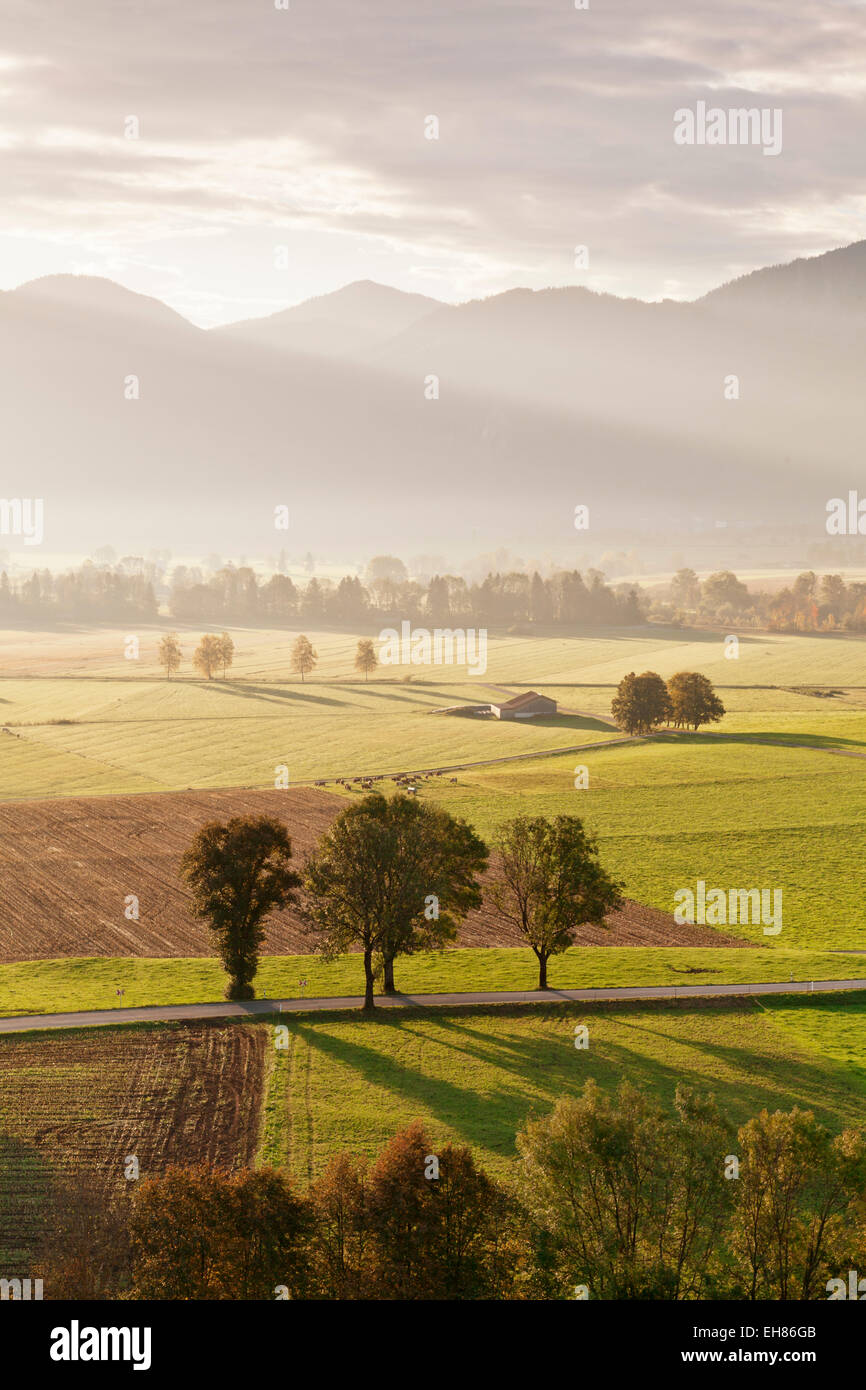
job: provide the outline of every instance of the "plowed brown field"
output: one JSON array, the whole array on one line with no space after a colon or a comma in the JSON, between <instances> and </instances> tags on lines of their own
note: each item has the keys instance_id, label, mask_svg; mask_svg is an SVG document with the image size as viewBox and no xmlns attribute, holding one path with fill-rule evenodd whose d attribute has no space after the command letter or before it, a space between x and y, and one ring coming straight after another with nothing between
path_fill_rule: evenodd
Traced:
<instances>
[{"instance_id":1,"label":"plowed brown field","mask_svg":"<svg viewBox=\"0 0 866 1390\"><path fill-rule=\"evenodd\" d=\"M205 1164L226 1169L252 1164L257 1146L264 1073L265 1029L227 1023L214 1025L189 1023L146 1030L122 1029L12 1036L0 1038L0 1270L14 1273L39 1242L50 1196L56 1182L91 1173L101 1190L125 1188L124 1164L128 1156L138 1157L141 1177L164 1171L170 1165Z\"/></svg>"},{"instance_id":2,"label":"plowed brown field","mask_svg":"<svg viewBox=\"0 0 866 1390\"><path fill-rule=\"evenodd\" d=\"M209 820L249 814L276 814L289 826L296 860L301 862L346 800L309 787L290 790L221 790L1 803L0 808L0 961L92 956L190 957L214 954L209 929L188 913L189 894L177 875L180 859L195 832ZM609 946L739 946L751 944L706 928L681 925L657 909L630 902L608 918L608 928L583 927L578 944ZM503 946L521 944L516 933L487 904L467 918L458 940L463 946ZM267 955L310 952L313 943L303 928L296 908L288 908L271 919L264 948ZM131 894L139 900L139 920L125 917L125 902Z\"/></svg>"}]
</instances>

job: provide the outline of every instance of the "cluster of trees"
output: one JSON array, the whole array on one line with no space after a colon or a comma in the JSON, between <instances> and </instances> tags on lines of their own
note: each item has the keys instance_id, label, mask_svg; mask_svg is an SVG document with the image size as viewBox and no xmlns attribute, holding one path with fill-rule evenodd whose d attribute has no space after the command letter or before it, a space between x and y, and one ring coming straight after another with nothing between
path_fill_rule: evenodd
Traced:
<instances>
[{"instance_id":1,"label":"cluster of trees","mask_svg":"<svg viewBox=\"0 0 866 1390\"><path fill-rule=\"evenodd\" d=\"M845 582L839 574L826 574L821 578L812 571L802 572L791 585L776 591L751 591L732 571L720 571L701 581L692 569L684 568L677 572L670 585L666 602L653 604L651 616L681 622L697 620L768 628L776 631L797 632L848 630L866 632L866 582Z\"/></svg>"},{"instance_id":2,"label":"cluster of trees","mask_svg":"<svg viewBox=\"0 0 866 1390\"><path fill-rule=\"evenodd\" d=\"M205 678L210 679L221 670L224 679L233 661L235 648L233 640L228 633L224 632L220 635L210 634L203 635L193 654L192 663L195 670ZM158 661L164 670L168 680L180 669L183 658L182 650L176 633L169 633L162 637L158 647Z\"/></svg>"},{"instance_id":3,"label":"cluster of trees","mask_svg":"<svg viewBox=\"0 0 866 1390\"><path fill-rule=\"evenodd\" d=\"M506 626L522 623L550 625L597 624L637 624L644 620L643 602L636 588L607 585L601 572L562 571L547 579L521 572L489 574L482 582L470 583L460 576L436 575L426 584L400 576L393 567L365 585L356 576L345 576L337 582L313 577L301 588L288 575L276 574L261 582L250 567L225 567L208 579L180 565L173 571L169 599L170 612L180 621L235 621L247 624L278 625L296 622L353 624L397 618L437 625Z\"/></svg>"},{"instance_id":4,"label":"cluster of trees","mask_svg":"<svg viewBox=\"0 0 866 1390\"><path fill-rule=\"evenodd\" d=\"M74 1178L59 1201L44 1267L48 1297L213 1300L655 1299L813 1300L848 1288L848 1271L866 1266L866 1130L853 1128L834 1136L807 1111L761 1112L735 1130L711 1098L678 1086L673 1113L626 1082L611 1096L589 1079L578 1098L562 1098L551 1114L529 1121L517 1138L517 1180L506 1188L485 1174L468 1147L434 1144L418 1122L396 1135L371 1165L348 1152L338 1153L302 1194L278 1168L228 1173L179 1168L141 1181L131 1192L98 1205Z\"/></svg>"},{"instance_id":5,"label":"cluster of trees","mask_svg":"<svg viewBox=\"0 0 866 1390\"><path fill-rule=\"evenodd\" d=\"M362 957L365 981L365 1011L373 1011L375 979L381 974L386 992L394 992L394 964L397 957L443 947L455 938L461 920L482 902L481 876L489 860L489 848L463 819L399 793L389 799L376 792L343 810L320 839L299 875L293 867L291 840L283 823L272 817L238 817L201 828L183 858L180 870L191 890L191 911L211 927L228 976L227 998L254 998L253 985L268 914L300 898L300 912L317 950L329 959L354 950ZM607 913L621 904L621 886L599 864L597 843L577 817L558 816L554 819L519 817L503 825L494 842L502 864L502 879L491 888L498 910L515 925L538 958L540 988L547 988L548 959L573 945L575 931L586 921L603 925Z\"/></svg>"},{"instance_id":6,"label":"cluster of trees","mask_svg":"<svg viewBox=\"0 0 866 1390\"><path fill-rule=\"evenodd\" d=\"M0 617L12 620L46 616L88 618L98 621L154 621L159 613L152 570L125 562L109 567L96 565L88 561L77 569L57 575L46 569L32 572L27 578L13 582L5 570L0 575Z\"/></svg>"},{"instance_id":7,"label":"cluster of trees","mask_svg":"<svg viewBox=\"0 0 866 1390\"><path fill-rule=\"evenodd\" d=\"M762 1112L735 1131L711 1099L679 1086L673 1115L625 1081L613 1098L589 1080L580 1099L561 1101L551 1115L529 1123L517 1143L522 1156L521 1195L546 1259L539 1283L548 1297L563 1297L563 1285L586 1286L591 1297L614 1299L826 1299L828 1280L862 1262L866 1251L863 1199L866 1188L866 1131L852 1129L834 1137L810 1112Z\"/></svg>"},{"instance_id":8,"label":"cluster of trees","mask_svg":"<svg viewBox=\"0 0 866 1390\"><path fill-rule=\"evenodd\" d=\"M666 682L657 673L648 671L638 675L631 671L621 681L611 705L611 713L619 726L632 735L643 735L664 724L696 730L703 725L720 720L725 715L725 707L717 695L708 677L699 672L678 672Z\"/></svg>"}]
</instances>

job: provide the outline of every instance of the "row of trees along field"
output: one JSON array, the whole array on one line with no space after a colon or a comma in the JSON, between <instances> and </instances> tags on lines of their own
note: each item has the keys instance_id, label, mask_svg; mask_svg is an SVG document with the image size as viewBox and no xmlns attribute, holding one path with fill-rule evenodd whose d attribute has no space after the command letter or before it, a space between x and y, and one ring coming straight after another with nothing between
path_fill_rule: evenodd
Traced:
<instances>
[{"instance_id":1,"label":"row of trees along field","mask_svg":"<svg viewBox=\"0 0 866 1390\"><path fill-rule=\"evenodd\" d=\"M226 631L219 635L207 634L202 636L192 655L192 666L197 673L209 680L219 673L225 678L234 658L235 648L233 640ZM179 671L183 664L183 652L177 632L162 636L157 649L157 660L168 680ZM299 635L293 644L290 655L290 670L301 675L302 679L314 669L318 660L318 655L306 635ZM372 641L364 638L358 644L354 668L363 671L366 677L379 664Z\"/></svg>"},{"instance_id":2,"label":"row of trees along field","mask_svg":"<svg viewBox=\"0 0 866 1390\"><path fill-rule=\"evenodd\" d=\"M674 674L666 683L658 673L646 671L640 675L630 672L620 682L611 705L611 713L620 728L632 735L646 734L662 725L695 730L705 724L720 720L726 711L709 678L699 672L681 672Z\"/></svg>"},{"instance_id":3,"label":"row of trees along field","mask_svg":"<svg viewBox=\"0 0 866 1390\"><path fill-rule=\"evenodd\" d=\"M866 631L866 582L857 581L847 582L840 574L829 573L820 578L812 570L799 574L793 584L774 591L751 590L732 571L720 571L701 581L693 569L684 568L678 571L671 582L665 598L653 602L649 609L650 618L682 624L693 622L729 623L789 632L834 631L840 630Z\"/></svg>"},{"instance_id":4,"label":"row of trees along field","mask_svg":"<svg viewBox=\"0 0 866 1390\"><path fill-rule=\"evenodd\" d=\"M599 572L562 571L545 580L537 573L489 574L482 582L470 584L460 576L435 576L427 583L383 577L365 586L356 576L345 576L337 582L313 578L300 588L289 576L276 574L261 582L251 568L236 569L227 567L205 581L178 567L173 575L168 605L173 616L182 621L236 621L280 624L301 620L317 623L347 624L375 620L426 620L437 625L456 623L505 626L524 621L547 625L574 624L617 625L643 622L643 610L639 592L631 586L610 587Z\"/></svg>"},{"instance_id":5,"label":"row of trees along field","mask_svg":"<svg viewBox=\"0 0 866 1390\"><path fill-rule=\"evenodd\" d=\"M368 583L350 574L337 581L313 577L302 586L280 572L261 579L250 566L227 564L207 578L200 568L177 564L171 573L140 557L127 557L115 565L85 563L77 569L57 574L43 568L13 582L5 571L0 576L0 618L57 616L126 621L154 621L165 608L181 622L241 622L245 625L278 626L303 621L327 625L404 620L446 625L530 626L633 625L649 620L678 624L726 624L783 631L866 631L866 582L847 582L838 574L801 573L791 585L770 592L748 587L731 571L717 571L701 581L693 569L679 569L667 589L653 599L632 584L609 585L600 571L562 570L547 577L518 571L488 574L482 582L469 582L461 576L437 575L426 582L405 578L405 566L393 557L380 557L368 567Z\"/></svg>"},{"instance_id":6,"label":"row of trees along field","mask_svg":"<svg viewBox=\"0 0 866 1390\"><path fill-rule=\"evenodd\" d=\"M395 992L394 968L397 957L440 948L455 939L460 922L483 901L480 877L489 862L489 848L463 819L399 793L388 799L376 792L342 811L321 838L300 873L294 867L290 835L279 819L263 816L240 817L203 826L182 859L181 872L191 889L192 912L210 926L228 976L227 999L251 999L268 914L297 901L314 949L328 959L356 951L364 966L365 1012L373 1011L375 979L381 974L386 992ZM576 816L558 816L554 819L518 817L501 826L495 840L501 875L488 889L500 914L517 929L538 958L540 989L547 989L547 961L573 944L575 930L585 923L604 924L606 914L621 904L621 886L599 864L597 843Z\"/></svg>"},{"instance_id":7,"label":"row of trees along field","mask_svg":"<svg viewBox=\"0 0 866 1390\"><path fill-rule=\"evenodd\" d=\"M108 1197L84 1177L70 1178L58 1196L41 1267L49 1298L216 1300L326 1299L331 1300L545 1299L794 1301L847 1296L850 1270L866 1268L866 1130L854 1127L834 1137L809 1111L761 1112L735 1130L709 1097L678 1086L672 1113L624 1081L615 1095L605 1094L589 1079L580 1098L562 1099L549 1115L531 1120L517 1136L516 1182L506 1188L486 1175L467 1146L434 1145L418 1122L396 1135L371 1165L346 1151L332 1157L323 1174L302 1194L281 1169L267 1168L226 1172L175 1168Z\"/></svg>"},{"instance_id":8,"label":"row of trees along field","mask_svg":"<svg viewBox=\"0 0 866 1390\"><path fill-rule=\"evenodd\" d=\"M251 567L227 565L206 579L198 568L176 565L168 582L152 563L129 557L115 566L84 564L78 569L55 575L46 568L14 582L5 571L0 576L0 614L9 617L52 615L111 620L155 620L162 605L180 622L240 622L246 625L277 626L302 620L321 625L423 619L437 625L451 624L504 626L524 622L552 625L623 625L643 622L644 606L638 590L628 586L609 587L600 571L563 571L548 578L522 573L490 574L482 582L470 583L460 576L435 576L428 583L385 575L365 585L354 575L335 581L314 577L302 586L280 572L260 579Z\"/></svg>"}]
</instances>

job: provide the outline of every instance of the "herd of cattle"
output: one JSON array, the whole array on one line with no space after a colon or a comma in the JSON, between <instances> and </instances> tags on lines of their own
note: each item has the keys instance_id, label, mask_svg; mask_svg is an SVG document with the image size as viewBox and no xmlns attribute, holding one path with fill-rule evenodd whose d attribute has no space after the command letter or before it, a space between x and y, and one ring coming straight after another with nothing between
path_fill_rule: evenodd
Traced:
<instances>
[{"instance_id":1,"label":"herd of cattle","mask_svg":"<svg viewBox=\"0 0 866 1390\"><path fill-rule=\"evenodd\" d=\"M428 771L411 774L404 773L348 778L339 777L332 780L336 785L351 788L359 787L363 792L372 789L374 784L390 780L409 795L417 795L418 783L446 775L443 770L436 769ZM329 784L325 778L314 782L315 787L325 787ZM458 779L450 776L449 781L453 784L457 784Z\"/></svg>"}]
</instances>

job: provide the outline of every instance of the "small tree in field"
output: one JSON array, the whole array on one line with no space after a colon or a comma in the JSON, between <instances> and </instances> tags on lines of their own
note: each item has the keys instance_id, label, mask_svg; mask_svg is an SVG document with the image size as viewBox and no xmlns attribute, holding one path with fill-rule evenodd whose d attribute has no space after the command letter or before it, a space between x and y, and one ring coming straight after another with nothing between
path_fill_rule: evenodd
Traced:
<instances>
[{"instance_id":1,"label":"small tree in field","mask_svg":"<svg viewBox=\"0 0 866 1390\"><path fill-rule=\"evenodd\" d=\"M170 679L172 674L180 668L182 655L176 632L164 635L159 644L158 651L158 661L166 673L166 678Z\"/></svg>"},{"instance_id":2,"label":"small tree in field","mask_svg":"<svg viewBox=\"0 0 866 1390\"><path fill-rule=\"evenodd\" d=\"M672 712L671 698L665 683L659 675L653 672L646 672L638 676L633 671L622 678L611 706L611 712L619 727L627 731L630 735L645 734L668 720Z\"/></svg>"},{"instance_id":3,"label":"small tree in field","mask_svg":"<svg viewBox=\"0 0 866 1390\"><path fill-rule=\"evenodd\" d=\"M181 872L192 888L193 915L206 920L217 937L218 950L229 977L226 999L250 999L256 996L252 983L258 968L258 950L264 938L264 923L269 913L293 900L301 877L291 868L292 848L285 826L274 818L249 816L207 824L200 830L181 860Z\"/></svg>"},{"instance_id":4,"label":"small tree in field","mask_svg":"<svg viewBox=\"0 0 866 1390\"><path fill-rule=\"evenodd\" d=\"M314 670L318 659L317 654L309 640L305 635L299 635L293 645L291 655L291 671L301 674L302 683L306 675Z\"/></svg>"},{"instance_id":5,"label":"small tree in field","mask_svg":"<svg viewBox=\"0 0 866 1390\"><path fill-rule=\"evenodd\" d=\"M715 691L708 677L698 672L678 672L666 682L672 705L671 720L675 727L685 727L697 730L701 725L720 720L725 714L725 707Z\"/></svg>"},{"instance_id":6,"label":"small tree in field","mask_svg":"<svg viewBox=\"0 0 866 1390\"><path fill-rule=\"evenodd\" d=\"M232 638L227 632L223 632L218 639L219 647L219 655L223 670L223 679L225 679L228 667L232 665L235 648Z\"/></svg>"},{"instance_id":7,"label":"small tree in field","mask_svg":"<svg viewBox=\"0 0 866 1390\"><path fill-rule=\"evenodd\" d=\"M356 670L361 671L365 674L365 682L368 678L369 673L377 668L378 661L372 639L361 639L358 643L354 665Z\"/></svg>"},{"instance_id":8,"label":"small tree in field","mask_svg":"<svg viewBox=\"0 0 866 1390\"><path fill-rule=\"evenodd\" d=\"M193 662L195 669L208 679L211 679L222 663L221 639L213 634L207 634L202 637L193 657Z\"/></svg>"},{"instance_id":9,"label":"small tree in field","mask_svg":"<svg viewBox=\"0 0 866 1390\"><path fill-rule=\"evenodd\" d=\"M550 957L561 953L574 943L574 933L584 922L603 926L606 913L621 905L620 884L609 877L598 862L596 842L577 817L558 816L552 821L542 817L517 817L502 826L494 843L501 862L502 878L493 885L492 896L501 915L516 926L535 953L539 964L539 989L547 989L547 964Z\"/></svg>"}]
</instances>

